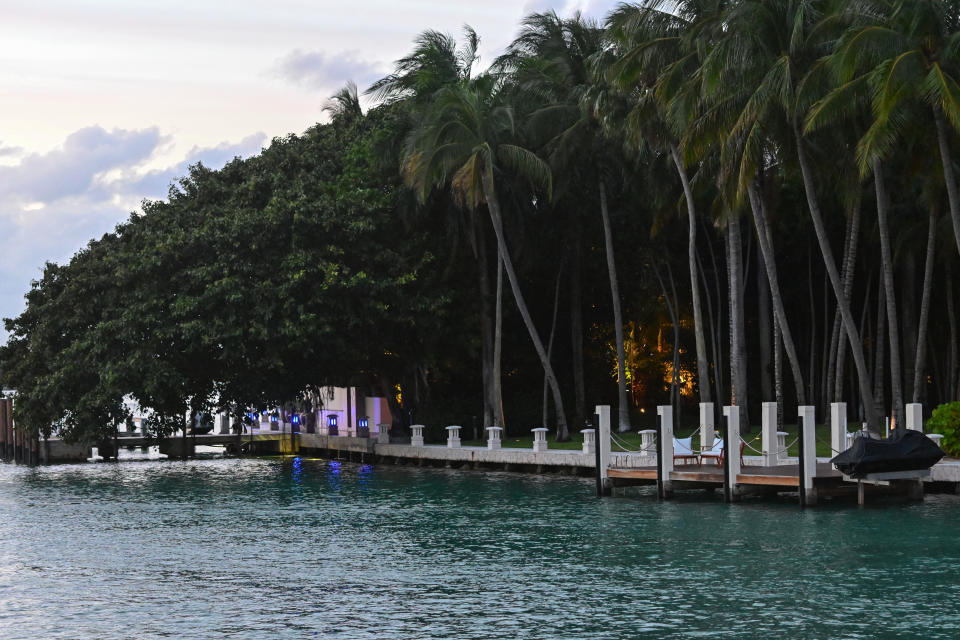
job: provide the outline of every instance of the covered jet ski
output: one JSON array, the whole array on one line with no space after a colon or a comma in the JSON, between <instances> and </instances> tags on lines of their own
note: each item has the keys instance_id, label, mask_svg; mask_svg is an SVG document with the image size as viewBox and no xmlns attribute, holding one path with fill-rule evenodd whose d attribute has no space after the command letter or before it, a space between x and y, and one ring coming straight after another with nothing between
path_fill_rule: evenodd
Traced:
<instances>
[{"instance_id":1,"label":"covered jet ski","mask_svg":"<svg viewBox=\"0 0 960 640\"><path fill-rule=\"evenodd\" d=\"M899 471L925 470L937 463L946 453L922 432L900 428L895 430L888 439L874 439L866 437L858 437L850 448L835 456L831 461L842 473L854 477L863 477L871 473L879 473Z\"/></svg>"}]
</instances>

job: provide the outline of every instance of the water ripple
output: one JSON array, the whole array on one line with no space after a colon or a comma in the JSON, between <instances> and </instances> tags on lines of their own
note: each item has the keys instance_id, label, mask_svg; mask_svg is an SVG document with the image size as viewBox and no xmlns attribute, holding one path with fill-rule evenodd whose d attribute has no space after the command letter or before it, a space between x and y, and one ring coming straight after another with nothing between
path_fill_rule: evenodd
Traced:
<instances>
[{"instance_id":1,"label":"water ripple","mask_svg":"<svg viewBox=\"0 0 960 640\"><path fill-rule=\"evenodd\" d=\"M953 496L931 496L923 504L879 509L824 508L802 511L788 502L727 505L701 495L659 504L648 490L634 498L597 500L589 480L298 460L215 460L185 462L149 461L29 469L0 464L0 638L350 638L603 639L647 637L748 638L954 638L960 636L960 548L954 539L960 519L960 501Z\"/></svg>"}]
</instances>

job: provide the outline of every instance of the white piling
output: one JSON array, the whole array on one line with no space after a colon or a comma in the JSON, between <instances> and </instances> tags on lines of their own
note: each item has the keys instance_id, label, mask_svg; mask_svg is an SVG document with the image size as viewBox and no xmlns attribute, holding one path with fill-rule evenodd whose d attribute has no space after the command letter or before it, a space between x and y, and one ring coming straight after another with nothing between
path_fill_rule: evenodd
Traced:
<instances>
[{"instance_id":1,"label":"white piling","mask_svg":"<svg viewBox=\"0 0 960 640\"><path fill-rule=\"evenodd\" d=\"M700 444L702 450L711 450L714 442L715 423L714 416L714 404L711 402L700 402L699 408Z\"/></svg>"},{"instance_id":2,"label":"white piling","mask_svg":"<svg viewBox=\"0 0 960 640\"><path fill-rule=\"evenodd\" d=\"M769 467L778 465L780 458L780 446L777 435L777 414L778 408L776 402L763 402L761 409L761 418L762 422L761 433L761 449L763 452L763 466Z\"/></svg>"},{"instance_id":3,"label":"white piling","mask_svg":"<svg viewBox=\"0 0 960 640\"><path fill-rule=\"evenodd\" d=\"M910 403L906 405L906 428L909 429L923 432L923 427L922 404L918 403Z\"/></svg>"},{"instance_id":4,"label":"white piling","mask_svg":"<svg viewBox=\"0 0 960 640\"><path fill-rule=\"evenodd\" d=\"M658 472L663 474L659 481L662 487L662 497L669 497L672 493L672 484L670 477L673 470L674 438L674 429L672 405L662 405L657 407L657 411L660 422L660 436L657 445L659 449L662 462L661 467Z\"/></svg>"},{"instance_id":5,"label":"white piling","mask_svg":"<svg viewBox=\"0 0 960 640\"><path fill-rule=\"evenodd\" d=\"M836 455L841 452L847 450L847 430L848 426L846 402L836 402L831 404L831 443L832 455Z\"/></svg>"},{"instance_id":6,"label":"white piling","mask_svg":"<svg viewBox=\"0 0 960 640\"><path fill-rule=\"evenodd\" d=\"M818 502L814 487L814 479L816 475L816 448L815 425L815 406L800 406L797 411L802 424L803 454L802 466L803 470L803 476L802 480L805 491L806 505L814 505Z\"/></svg>"},{"instance_id":7,"label":"white piling","mask_svg":"<svg viewBox=\"0 0 960 640\"><path fill-rule=\"evenodd\" d=\"M730 491L727 500L732 501L737 499L737 477L741 472L740 457L740 417L739 406L734 405L723 408L727 429L726 438L724 442L724 461L725 473L729 479Z\"/></svg>"},{"instance_id":8,"label":"white piling","mask_svg":"<svg viewBox=\"0 0 960 640\"><path fill-rule=\"evenodd\" d=\"M597 405L594 410L599 419L597 438L597 446L599 451L600 463L600 477L603 494L609 493L612 486L607 472L609 468L611 455L610 414L610 405Z\"/></svg>"}]
</instances>

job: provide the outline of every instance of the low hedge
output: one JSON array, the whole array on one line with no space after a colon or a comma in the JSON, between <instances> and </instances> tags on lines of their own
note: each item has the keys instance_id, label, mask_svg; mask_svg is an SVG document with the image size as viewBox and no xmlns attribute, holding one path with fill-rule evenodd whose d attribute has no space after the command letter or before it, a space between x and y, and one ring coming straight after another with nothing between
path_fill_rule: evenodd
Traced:
<instances>
[{"instance_id":1,"label":"low hedge","mask_svg":"<svg viewBox=\"0 0 960 640\"><path fill-rule=\"evenodd\" d=\"M939 405L932 413L926 424L926 431L942 434L941 448L949 455L955 457L960 457L960 401Z\"/></svg>"}]
</instances>

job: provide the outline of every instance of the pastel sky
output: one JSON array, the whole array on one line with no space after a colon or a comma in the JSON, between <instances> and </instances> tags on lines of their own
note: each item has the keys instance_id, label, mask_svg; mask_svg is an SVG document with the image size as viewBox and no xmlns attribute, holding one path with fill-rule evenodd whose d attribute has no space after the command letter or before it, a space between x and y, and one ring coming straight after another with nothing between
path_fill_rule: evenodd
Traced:
<instances>
[{"instance_id":1,"label":"pastel sky","mask_svg":"<svg viewBox=\"0 0 960 640\"><path fill-rule=\"evenodd\" d=\"M428 27L458 36L466 22L482 36L481 65L490 62L515 35L522 15L551 8L566 16L577 10L600 19L616 4L613 0L490 0L463 2L433 0L359 0L344 2L297 0L163 0L0 0L0 317L14 317L23 310L23 296L47 261L62 263L92 238L111 230L145 199L164 198L170 182L198 160L217 169L233 157L254 155L274 137L303 131L324 118L321 105L349 79L362 89L390 70L392 61L408 53L414 36Z\"/></svg>"}]
</instances>

